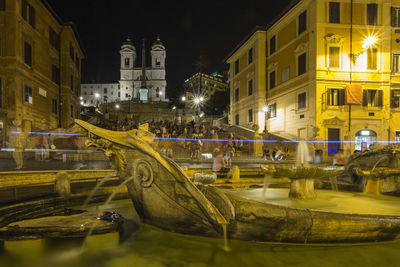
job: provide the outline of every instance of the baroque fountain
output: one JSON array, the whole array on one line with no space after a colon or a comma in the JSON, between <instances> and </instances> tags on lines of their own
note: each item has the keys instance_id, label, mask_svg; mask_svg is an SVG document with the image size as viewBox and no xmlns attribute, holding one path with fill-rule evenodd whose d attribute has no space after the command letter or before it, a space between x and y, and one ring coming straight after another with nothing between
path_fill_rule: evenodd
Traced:
<instances>
[{"instance_id":1,"label":"baroque fountain","mask_svg":"<svg viewBox=\"0 0 400 267\"><path fill-rule=\"evenodd\" d=\"M394 212L373 213L352 211L319 210L311 208L327 196L314 189L314 181L333 176L342 171L340 168L316 167L301 164L297 166L280 165L264 166L264 171L271 176L287 177L291 179L290 190L281 190L286 199L298 205L291 205L272 203L246 195L251 189L244 192L222 191L214 186L193 183L175 162L162 156L154 150L150 144L154 136L150 133L142 129L125 132L115 132L101 129L82 121L76 120L76 128L81 134L88 137L87 146L102 150L109 159L118 176L126 187L133 204L124 201L122 215L133 211L138 215L146 230L139 230L135 240L127 247L145 254L149 253L143 249L147 244L143 240L144 236L153 235L157 236L157 246L173 249L177 249L178 243L193 249L204 250L202 237L191 239L197 236L222 238L226 232L233 250L240 248L237 254L244 253L250 248L262 251L266 255L273 253L253 243L236 241L235 240L288 244L342 244L396 240L400 231L400 211ZM94 234L101 234L117 230L118 224L104 212L102 222L96 222L100 214L95 208L91 213L73 214L80 220L85 220L85 229L75 228L77 236L87 236L89 229ZM13 227L4 227L0 230L7 230L8 240L16 240L28 232L15 231L35 226L32 221L26 221L26 225L17 220L27 219L22 215L16 219ZM382 170L378 168L370 171L357 170L358 174L367 177L376 184ZM286 254L296 258L297 247L288 247L279 259L285 262ZM54 228L52 233L47 227L43 236L63 237L64 232ZM337 257L340 253L336 250L322 257ZM93 240L106 240L107 234L93 237ZM268 245L274 248L274 253L281 254L280 246ZM218 262L218 258L208 254L213 263ZM184 249L186 257L180 261L188 263L186 256L191 253ZM37 222L47 222L49 217L39 218ZM207 239L207 243L212 244L219 239ZM268 189L268 193L274 194L280 190ZM400 245L381 245L397 249ZM361 253L357 247L351 248L354 253ZM49 203L49 209L56 209L55 204ZM393 169L387 176L398 174ZM181 237L178 233L185 234L189 239ZM371 202L379 202L382 200L373 198ZM327 198L337 197L335 192ZM395 203L394 197L387 201ZM357 201L360 195L353 195ZM121 253L123 246L115 253ZM229 262L232 256L223 260ZM265 256L255 256L254 259L261 258ZM164 244L163 239L171 241ZM301 254L308 253L301 249ZM192 260L197 258L192 254Z\"/></svg>"},{"instance_id":2,"label":"baroque fountain","mask_svg":"<svg viewBox=\"0 0 400 267\"><path fill-rule=\"evenodd\" d=\"M226 227L229 238L240 240L270 242L312 243L347 243L391 240L396 239L400 231L400 216L337 213L287 207L270 204L239 197L233 194L225 193L211 186L195 186L175 162L158 154L150 145L152 137L150 133L140 129L127 132L114 132L98 128L85 122L77 120L77 124L89 139L88 145L102 150L110 159L112 165L122 180L126 181L127 188L136 210L143 222L172 232L213 237L219 237L223 235L223 228ZM294 188L303 187L309 189L311 184L310 175L316 178L321 178L332 174L332 170L326 171L318 168L306 167L299 167L294 170L287 168L282 168L277 170L295 178L293 184ZM293 190L293 194L298 194L300 190ZM314 194L307 189L308 194Z\"/></svg>"}]
</instances>

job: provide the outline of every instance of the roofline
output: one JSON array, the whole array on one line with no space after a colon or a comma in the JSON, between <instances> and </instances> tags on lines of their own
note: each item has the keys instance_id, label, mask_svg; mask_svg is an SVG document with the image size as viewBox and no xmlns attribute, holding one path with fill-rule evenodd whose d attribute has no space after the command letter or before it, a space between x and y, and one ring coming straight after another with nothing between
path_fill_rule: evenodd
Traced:
<instances>
[{"instance_id":1,"label":"roofline","mask_svg":"<svg viewBox=\"0 0 400 267\"><path fill-rule=\"evenodd\" d=\"M291 1L287 7L283 10L269 23L265 26L255 26L246 36L243 40L239 42L239 43L223 60L224 64L244 43L254 34L254 33L260 30L266 31L270 28L278 21L288 12L293 8L300 2L303 0L291 0Z\"/></svg>"},{"instance_id":2,"label":"roofline","mask_svg":"<svg viewBox=\"0 0 400 267\"><path fill-rule=\"evenodd\" d=\"M62 20L57 14L54 10L48 3L46 0L41 0L42 3L47 9L62 26L71 26L72 29L77 40L81 50L84 56L84 58L87 58L87 54L84 48L83 42L82 41L79 35L76 27L74 23L72 22L63 22Z\"/></svg>"},{"instance_id":3,"label":"roofline","mask_svg":"<svg viewBox=\"0 0 400 267\"><path fill-rule=\"evenodd\" d=\"M274 18L271 22L267 24L267 28L269 29L270 28L278 21L288 12L295 6L300 2L303 0L291 0L291 1L288 6L284 9L275 17Z\"/></svg>"},{"instance_id":4,"label":"roofline","mask_svg":"<svg viewBox=\"0 0 400 267\"><path fill-rule=\"evenodd\" d=\"M266 26L262 26L256 25L245 37L245 38L240 41L234 48L223 60L224 64L244 43L248 41L252 35L258 31L266 31L267 29L267 27Z\"/></svg>"}]
</instances>

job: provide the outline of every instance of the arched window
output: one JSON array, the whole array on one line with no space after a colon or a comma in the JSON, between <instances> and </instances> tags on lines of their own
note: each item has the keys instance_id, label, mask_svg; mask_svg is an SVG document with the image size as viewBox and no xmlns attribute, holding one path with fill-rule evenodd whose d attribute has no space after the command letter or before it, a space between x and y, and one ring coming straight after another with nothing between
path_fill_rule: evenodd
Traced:
<instances>
[{"instance_id":1,"label":"arched window","mask_svg":"<svg viewBox=\"0 0 400 267\"><path fill-rule=\"evenodd\" d=\"M377 140L377 135L375 131L368 129L364 129L357 132L355 138L355 149L358 150L363 151L368 150L370 149L370 145L374 144Z\"/></svg>"}]
</instances>

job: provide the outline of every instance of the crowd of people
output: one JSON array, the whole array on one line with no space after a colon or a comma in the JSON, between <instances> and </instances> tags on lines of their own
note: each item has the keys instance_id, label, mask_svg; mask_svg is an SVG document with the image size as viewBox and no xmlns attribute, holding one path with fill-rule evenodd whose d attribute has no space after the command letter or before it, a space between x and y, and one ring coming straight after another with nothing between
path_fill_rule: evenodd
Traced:
<instances>
[{"instance_id":1,"label":"crowd of people","mask_svg":"<svg viewBox=\"0 0 400 267\"><path fill-rule=\"evenodd\" d=\"M218 148L224 155L228 166L230 166L232 157L240 155L246 145L237 136L235 139L232 133L228 133L219 127L204 124L196 125L194 121L186 123L179 123L168 120L135 122L133 120L126 119L116 122L112 122L104 120L97 125L102 128L119 131L128 131L134 129L138 129L140 125L148 123L148 131L153 133L157 137L154 143L154 148L158 150L161 154L165 155L171 158L174 157L174 152L179 152L181 147L184 151L189 154L191 159L200 159L203 153L212 154L214 149Z\"/></svg>"},{"instance_id":2,"label":"crowd of people","mask_svg":"<svg viewBox=\"0 0 400 267\"><path fill-rule=\"evenodd\" d=\"M288 146L278 145L274 146L267 143L264 143L263 148L263 153L262 158L265 160L272 160L270 161L279 160L287 160L289 157L289 150Z\"/></svg>"}]
</instances>

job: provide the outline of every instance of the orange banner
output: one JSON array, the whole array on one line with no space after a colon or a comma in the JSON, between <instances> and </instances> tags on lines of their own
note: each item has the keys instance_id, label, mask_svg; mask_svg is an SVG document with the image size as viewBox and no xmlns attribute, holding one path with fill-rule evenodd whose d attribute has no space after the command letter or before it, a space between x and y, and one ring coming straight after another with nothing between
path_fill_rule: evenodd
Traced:
<instances>
[{"instance_id":1,"label":"orange banner","mask_svg":"<svg viewBox=\"0 0 400 267\"><path fill-rule=\"evenodd\" d=\"M347 104L360 105L362 104L362 86L359 84L350 84L346 85L346 102Z\"/></svg>"}]
</instances>

